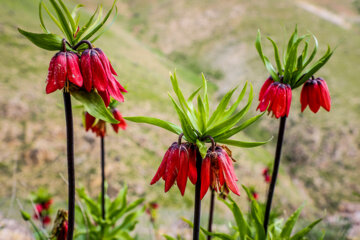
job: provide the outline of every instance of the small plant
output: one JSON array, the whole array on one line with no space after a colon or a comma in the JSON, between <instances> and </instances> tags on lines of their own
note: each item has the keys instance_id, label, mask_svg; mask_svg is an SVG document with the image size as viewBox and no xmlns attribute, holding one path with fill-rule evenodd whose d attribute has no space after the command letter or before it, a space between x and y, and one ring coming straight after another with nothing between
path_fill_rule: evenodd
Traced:
<instances>
[{"instance_id":1,"label":"small plant","mask_svg":"<svg viewBox=\"0 0 360 240\"><path fill-rule=\"evenodd\" d=\"M101 209L102 206L101 201L101 193L97 199L93 199L85 193L85 189L81 188L76 190L81 201L81 206L80 204L76 206L76 224L75 240L92 240L107 239L111 240L120 239L126 239L128 240L133 239L130 234L134 229L138 222L138 218L144 214L145 206L139 207L144 201L143 197L132 202L128 202L127 197L127 186L125 186L114 200L111 200L108 195L105 195L106 209L106 214L105 219L102 218Z\"/></svg>"}]
</instances>

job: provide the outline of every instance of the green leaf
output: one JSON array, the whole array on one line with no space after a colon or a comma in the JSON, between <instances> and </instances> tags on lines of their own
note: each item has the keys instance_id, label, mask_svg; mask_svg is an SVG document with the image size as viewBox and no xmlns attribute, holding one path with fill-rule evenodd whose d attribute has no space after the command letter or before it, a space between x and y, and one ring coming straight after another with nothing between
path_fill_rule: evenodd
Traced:
<instances>
[{"instance_id":1,"label":"green leaf","mask_svg":"<svg viewBox=\"0 0 360 240\"><path fill-rule=\"evenodd\" d=\"M202 132L203 133L206 128L207 125L206 118L207 120L206 116L206 112L205 107L200 95L198 95L198 100L197 98L199 113L199 120L198 118L200 125L200 132Z\"/></svg>"},{"instance_id":2,"label":"green leaf","mask_svg":"<svg viewBox=\"0 0 360 240\"><path fill-rule=\"evenodd\" d=\"M234 200L230 197L229 196L229 200L231 203L231 209L234 217L237 224L238 230L239 230L240 240L245 240L245 237L250 230L249 225L248 225L244 216L239 207Z\"/></svg>"},{"instance_id":3,"label":"green leaf","mask_svg":"<svg viewBox=\"0 0 360 240\"><path fill-rule=\"evenodd\" d=\"M111 217L114 212L114 211L119 209L122 210L126 207L126 197L128 188L126 184L119 192L117 196L114 200L109 206L107 210L108 213Z\"/></svg>"},{"instance_id":4,"label":"green leaf","mask_svg":"<svg viewBox=\"0 0 360 240\"><path fill-rule=\"evenodd\" d=\"M43 6L49 16L52 20L58 27L65 36L66 34L62 26L59 21L55 18L55 16L51 13L43 2L41 2L42 8Z\"/></svg>"},{"instance_id":5,"label":"green leaf","mask_svg":"<svg viewBox=\"0 0 360 240\"><path fill-rule=\"evenodd\" d=\"M89 33L82 39L87 40L94 35L97 31L101 29L106 22L110 16L115 6L117 0L114 0L113 4L111 8L108 12L104 19Z\"/></svg>"},{"instance_id":6,"label":"green leaf","mask_svg":"<svg viewBox=\"0 0 360 240\"><path fill-rule=\"evenodd\" d=\"M62 38L59 36L55 34L47 33L34 33L28 32L19 28L18 27L18 31L35 45L41 48L52 51L58 51L62 49ZM67 46L67 50L71 50L70 47Z\"/></svg>"},{"instance_id":7,"label":"green leaf","mask_svg":"<svg viewBox=\"0 0 360 240\"><path fill-rule=\"evenodd\" d=\"M333 54L333 50L332 52L329 46L328 47L327 51L323 56L323 57L318 60L310 69L305 75L301 76L300 77L299 81L298 79L293 89L298 87L302 85L304 83L312 76L321 68L325 65L332 55Z\"/></svg>"},{"instance_id":8,"label":"green leaf","mask_svg":"<svg viewBox=\"0 0 360 240\"><path fill-rule=\"evenodd\" d=\"M43 20L42 11L42 1L44 0L41 0L39 3L39 8L38 12L39 12L40 25L43 30L45 33L49 33L49 31L47 30Z\"/></svg>"},{"instance_id":9,"label":"green leaf","mask_svg":"<svg viewBox=\"0 0 360 240\"><path fill-rule=\"evenodd\" d=\"M92 44L93 43L98 39L99 39L101 35L105 33L113 24L116 20L117 19L118 11L117 7L115 5L115 13L111 22L111 23L106 26L106 28L105 28L93 38L91 40Z\"/></svg>"},{"instance_id":10,"label":"green leaf","mask_svg":"<svg viewBox=\"0 0 360 240\"><path fill-rule=\"evenodd\" d=\"M210 232L205 229L202 227L201 226L201 231L205 233L206 235L211 236L222 239L223 240L234 240L232 236L224 233L218 233Z\"/></svg>"},{"instance_id":11,"label":"green leaf","mask_svg":"<svg viewBox=\"0 0 360 240\"><path fill-rule=\"evenodd\" d=\"M233 94L237 88L234 88L225 94L223 98L221 100L216 109L211 116L208 124L209 124L210 127L212 123L216 122L219 118L224 116L224 113L228 104L229 103L231 98Z\"/></svg>"},{"instance_id":12,"label":"green leaf","mask_svg":"<svg viewBox=\"0 0 360 240\"><path fill-rule=\"evenodd\" d=\"M110 123L114 123L115 124L120 122L114 118L112 114L106 107L100 95L93 90L91 92L87 92L87 91L80 89L82 90L71 91L71 95L73 96L84 105L85 111L89 112L88 113L96 118L103 120Z\"/></svg>"},{"instance_id":13,"label":"green leaf","mask_svg":"<svg viewBox=\"0 0 360 240\"><path fill-rule=\"evenodd\" d=\"M290 238L290 240L302 240L304 236L310 232L318 223L322 221L322 219L319 219L315 221L309 225L305 228L296 233L295 235Z\"/></svg>"},{"instance_id":14,"label":"green leaf","mask_svg":"<svg viewBox=\"0 0 360 240\"><path fill-rule=\"evenodd\" d=\"M202 77L204 92L204 102L206 114L206 118L210 117L209 116L209 104L208 95L207 91L208 91L207 85L207 81L204 74L202 72Z\"/></svg>"},{"instance_id":15,"label":"green leaf","mask_svg":"<svg viewBox=\"0 0 360 240\"><path fill-rule=\"evenodd\" d=\"M194 98L202 88L202 86L200 87L191 94L187 100L187 102L188 104L192 102Z\"/></svg>"},{"instance_id":16,"label":"green leaf","mask_svg":"<svg viewBox=\"0 0 360 240\"><path fill-rule=\"evenodd\" d=\"M70 23L72 30L73 34L76 30L76 25L71 13L62 0L58 0L60 4L60 5L65 13L67 18Z\"/></svg>"},{"instance_id":17,"label":"green leaf","mask_svg":"<svg viewBox=\"0 0 360 240\"><path fill-rule=\"evenodd\" d=\"M272 43L274 50L275 60L277 65L277 69L280 74L282 74L282 67L279 55L279 51L277 46L275 42L269 37L266 38Z\"/></svg>"},{"instance_id":18,"label":"green leaf","mask_svg":"<svg viewBox=\"0 0 360 240\"><path fill-rule=\"evenodd\" d=\"M264 64L268 71L271 75L275 81L280 81L279 77L276 71L275 70L267 57L263 55L261 44L261 37L260 30L258 30L258 32L255 44L257 50Z\"/></svg>"},{"instance_id":19,"label":"green leaf","mask_svg":"<svg viewBox=\"0 0 360 240\"><path fill-rule=\"evenodd\" d=\"M233 114L236 110L238 106L242 100L245 95L248 83L249 82L246 82L237 99L233 105L231 105L231 107L226 111L225 112L224 117L227 118Z\"/></svg>"},{"instance_id":20,"label":"green leaf","mask_svg":"<svg viewBox=\"0 0 360 240\"><path fill-rule=\"evenodd\" d=\"M314 36L316 35L312 35L312 36L314 40L314 48L308 60L305 59L305 56L303 60L305 61L304 65L303 66L304 69L314 58L317 52L318 48L318 41L316 37Z\"/></svg>"},{"instance_id":21,"label":"green leaf","mask_svg":"<svg viewBox=\"0 0 360 240\"><path fill-rule=\"evenodd\" d=\"M81 37L90 27L93 22L94 18L98 12L99 11L99 7L97 7L95 11L92 16L91 16L86 24L81 28L80 29L76 36L75 41L75 43L77 43Z\"/></svg>"},{"instance_id":22,"label":"green leaf","mask_svg":"<svg viewBox=\"0 0 360 240\"><path fill-rule=\"evenodd\" d=\"M282 230L280 235L282 238L289 239L291 235L291 233L298 219L303 208L303 206L302 206L296 210L288 219L285 224Z\"/></svg>"},{"instance_id":23,"label":"green leaf","mask_svg":"<svg viewBox=\"0 0 360 240\"><path fill-rule=\"evenodd\" d=\"M236 134L242 130L246 128L255 122L266 113L264 112L247 120L241 124L237 127L235 127L224 133L214 138L215 142L216 141L227 139L231 137Z\"/></svg>"},{"instance_id":24,"label":"green leaf","mask_svg":"<svg viewBox=\"0 0 360 240\"><path fill-rule=\"evenodd\" d=\"M207 148L206 144L198 139L196 139L196 144L198 148L202 158L204 159L207 153Z\"/></svg>"},{"instance_id":25,"label":"green leaf","mask_svg":"<svg viewBox=\"0 0 360 240\"><path fill-rule=\"evenodd\" d=\"M124 119L134 122L141 123L145 123L157 126L165 129L178 135L182 133L183 131L180 127L170 122L162 120L156 118L140 116L136 116L138 117L124 117Z\"/></svg>"},{"instance_id":26,"label":"green leaf","mask_svg":"<svg viewBox=\"0 0 360 240\"><path fill-rule=\"evenodd\" d=\"M53 7L56 13L67 38L70 42L72 45L73 43L73 35L69 25L64 15L59 6L56 2L55 0L49 0Z\"/></svg>"},{"instance_id":27,"label":"green leaf","mask_svg":"<svg viewBox=\"0 0 360 240\"><path fill-rule=\"evenodd\" d=\"M238 147L245 148L251 148L263 145L267 143L272 140L272 138L267 141L261 142L247 142L235 140L229 140L231 139L226 140L226 139L221 140L217 140L217 142L221 143Z\"/></svg>"},{"instance_id":28,"label":"green leaf","mask_svg":"<svg viewBox=\"0 0 360 240\"><path fill-rule=\"evenodd\" d=\"M173 89L179 101L181 107L184 112L186 112L189 108L187 104L187 102L178 84L177 76L175 71L173 75L170 75L170 77Z\"/></svg>"},{"instance_id":29,"label":"green leaf","mask_svg":"<svg viewBox=\"0 0 360 240\"><path fill-rule=\"evenodd\" d=\"M73 9L71 13L72 18L75 19L80 8L84 7L84 5L82 4L77 4Z\"/></svg>"}]
</instances>

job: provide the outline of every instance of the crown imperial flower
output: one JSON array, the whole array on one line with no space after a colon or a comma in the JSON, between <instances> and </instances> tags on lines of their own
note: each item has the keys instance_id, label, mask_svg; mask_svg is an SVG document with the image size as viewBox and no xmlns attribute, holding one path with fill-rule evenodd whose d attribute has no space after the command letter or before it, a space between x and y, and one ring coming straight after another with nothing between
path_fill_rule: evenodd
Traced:
<instances>
[{"instance_id":1,"label":"crown imperial flower","mask_svg":"<svg viewBox=\"0 0 360 240\"><path fill-rule=\"evenodd\" d=\"M196 183L197 176L196 175L196 156L194 156L195 152L190 144L186 143L182 143L174 142L169 148L165 154L163 159L157 171L150 184L152 185L162 178L165 182L165 192L169 191L175 182L175 180L182 195L184 195L188 176L192 183Z\"/></svg>"},{"instance_id":2,"label":"crown imperial flower","mask_svg":"<svg viewBox=\"0 0 360 240\"><path fill-rule=\"evenodd\" d=\"M305 82L302 89L301 94L300 100L301 104L301 111L303 112L309 104L309 106L310 110L315 113L317 113L321 106L322 107L327 111L330 111L331 105L331 100L329 90L327 85L325 81L321 78L315 78L317 79L312 78Z\"/></svg>"},{"instance_id":3,"label":"crown imperial flower","mask_svg":"<svg viewBox=\"0 0 360 240\"><path fill-rule=\"evenodd\" d=\"M126 130L127 126L127 123L126 122L119 111L115 108L113 108L112 111L112 113L115 119L119 121L120 122L116 124L112 124L111 123L112 127L117 134L119 130L119 128L120 128L124 130Z\"/></svg>"},{"instance_id":4,"label":"crown imperial flower","mask_svg":"<svg viewBox=\"0 0 360 240\"><path fill-rule=\"evenodd\" d=\"M46 91L47 94L51 93L57 90L61 90L65 85L67 79L72 83L80 87L83 85L83 78L80 71L79 64L79 58L76 53L69 51L61 51L56 54L51 60L49 65L48 74L46 82L47 82Z\"/></svg>"},{"instance_id":5,"label":"crown imperial flower","mask_svg":"<svg viewBox=\"0 0 360 240\"><path fill-rule=\"evenodd\" d=\"M276 118L287 116L289 115L290 107L291 106L292 92L290 85L278 82L273 82L270 84L268 84L272 81L268 79L264 84L260 92L259 98L260 102L257 108L259 110L262 112L268 109L269 114L271 111Z\"/></svg>"},{"instance_id":6,"label":"crown imperial flower","mask_svg":"<svg viewBox=\"0 0 360 240\"><path fill-rule=\"evenodd\" d=\"M223 147L217 146L216 145L215 149L209 148L205 158L202 163L201 172L201 185L200 198L202 199L208 191L209 187L217 192L221 190L222 186L226 184L226 185L234 194L240 195L240 193L236 183L238 180L235 174L234 169L231 158Z\"/></svg>"},{"instance_id":7,"label":"crown imperial flower","mask_svg":"<svg viewBox=\"0 0 360 240\"><path fill-rule=\"evenodd\" d=\"M81 69L83 74L84 80L84 87L89 93L93 87L97 90L103 99L106 105L109 105L110 100L110 96L120 102L124 102L124 98L121 92L127 92L119 82L113 77L117 75L110 62L106 56L101 49L97 48L89 48L84 51L81 56Z\"/></svg>"}]
</instances>

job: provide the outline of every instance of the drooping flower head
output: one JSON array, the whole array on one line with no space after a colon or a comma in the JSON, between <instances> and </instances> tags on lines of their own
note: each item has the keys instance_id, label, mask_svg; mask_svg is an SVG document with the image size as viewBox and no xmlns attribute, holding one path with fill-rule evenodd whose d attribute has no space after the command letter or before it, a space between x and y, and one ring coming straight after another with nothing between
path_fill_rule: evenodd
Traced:
<instances>
[{"instance_id":1,"label":"drooping flower head","mask_svg":"<svg viewBox=\"0 0 360 240\"><path fill-rule=\"evenodd\" d=\"M99 137L105 137L106 133L106 122L100 119L97 119L91 115L87 112L84 112L84 126L86 131L90 130L94 133ZM115 119L119 121L119 123L113 124L111 124L115 132L118 133L119 129L120 128L124 130L127 128L127 124L125 120L123 118L121 114L116 108L112 108L111 111Z\"/></svg>"},{"instance_id":2,"label":"drooping flower head","mask_svg":"<svg viewBox=\"0 0 360 240\"><path fill-rule=\"evenodd\" d=\"M89 48L84 51L81 56L81 70L83 75L84 81L84 85L85 89L89 92L94 88L98 91L100 95L103 99L106 105L109 105L110 101L110 96L120 102L124 102L124 98L121 92L127 92L114 76L118 76L117 75L110 62L106 56L101 49L97 48Z\"/></svg>"},{"instance_id":3,"label":"drooping flower head","mask_svg":"<svg viewBox=\"0 0 360 240\"><path fill-rule=\"evenodd\" d=\"M326 110L330 112L331 104L331 100L329 90L327 85L325 81L321 78L316 78L316 80L313 76L312 78L306 81L302 88L300 101L301 103L301 111L303 112L309 104L309 106L310 110L315 113L317 113L321 106L322 107Z\"/></svg>"},{"instance_id":4,"label":"drooping flower head","mask_svg":"<svg viewBox=\"0 0 360 240\"><path fill-rule=\"evenodd\" d=\"M292 95L292 91L290 85L278 82L272 82L268 79L264 84L260 92L259 98L260 102L257 108L259 110L262 112L267 109L270 114L271 111L273 115L277 118L286 116L286 118L289 114L291 103Z\"/></svg>"},{"instance_id":5,"label":"drooping flower head","mask_svg":"<svg viewBox=\"0 0 360 240\"><path fill-rule=\"evenodd\" d=\"M263 170L262 174L264 178L264 180L266 183L270 183L271 179L270 169L268 167L264 169Z\"/></svg>"},{"instance_id":6,"label":"drooping flower head","mask_svg":"<svg viewBox=\"0 0 360 240\"><path fill-rule=\"evenodd\" d=\"M188 177L193 184L195 184L197 179L196 164L196 153L191 144L186 143L174 142L169 148L166 152L162 161L157 171L150 184L155 184L161 177L165 182L165 192L169 191L175 182L175 180L182 195L184 195Z\"/></svg>"},{"instance_id":7,"label":"drooping flower head","mask_svg":"<svg viewBox=\"0 0 360 240\"><path fill-rule=\"evenodd\" d=\"M76 53L69 51L60 51L51 59L48 71L46 91L47 94L54 92L54 91L63 89L67 80L79 87L83 86L83 78L80 71L79 64L79 58Z\"/></svg>"},{"instance_id":8,"label":"drooping flower head","mask_svg":"<svg viewBox=\"0 0 360 240\"><path fill-rule=\"evenodd\" d=\"M224 148L216 145L215 149L209 148L209 149L202 163L201 172L201 185L200 198L202 199L208 191L209 187L215 191L219 192L225 184L234 194L240 195L240 193L236 183L238 180L235 174L232 159Z\"/></svg>"}]
</instances>

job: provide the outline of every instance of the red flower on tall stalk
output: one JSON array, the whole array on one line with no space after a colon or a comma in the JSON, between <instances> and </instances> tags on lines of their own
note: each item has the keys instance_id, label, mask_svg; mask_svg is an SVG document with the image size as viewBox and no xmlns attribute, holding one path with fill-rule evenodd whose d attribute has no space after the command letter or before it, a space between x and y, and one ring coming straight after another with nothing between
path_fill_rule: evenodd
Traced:
<instances>
[{"instance_id":1,"label":"red flower on tall stalk","mask_svg":"<svg viewBox=\"0 0 360 240\"><path fill-rule=\"evenodd\" d=\"M330 111L331 105L331 100L329 90L327 85L325 81L321 78L315 78L317 79L312 78L305 82L302 89L301 94L300 100L301 104L301 111L303 112L309 104L309 106L310 110L315 113L317 113L320 108L320 106L324 108L326 111Z\"/></svg>"},{"instance_id":2,"label":"red flower on tall stalk","mask_svg":"<svg viewBox=\"0 0 360 240\"><path fill-rule=\"evenodd\" d=\"M257 108L259 110L262 112L268 109L269 114L271 111L276 118L277 118L289 115L290 107L291 106L292 92L290 85L278 82L274 82L269 84L272 80L268 79L263 86L260 92L259 98L260 102Z\"/></svg>"},{"instance_id":3,"label":"red flower on tall stalk","mask_svg":"<svg viewBox=\"0 0 360 240\"><path fill-rule=\"evenodd\" d=\"M51 59L48 71L46 91L47 94L51 93L57 90L61 90L65 85L67 79L74 84L80 87L83 85L83 78L80 71L79 64L79 58L76 53L69 51L60 51Z\"/></svg>"},{"instance_id":4,"label":"red flower on tall stalk","mask_svg":"<svg viewBox=\"0 0 360 240\"><path fill-rule=\"evenodd\" d=\"M101 49L97 48L89 48L84 51L81 56L81 70L83 75L84 81L84 87L89 93L93 87L97 90L107 106L110 104L110 95L119 102L123 102L124 98L121 92L127 92L123 86L118 82L114 76L118 76L117 75L110 62L106 56Z\"/></svg>"},{"instance_id":5,"label":"red flower on tall stalk","mask_svg":"<svg viewBox=\"0 0 360 240\"><path fill-rule=\"evenodd\" d=\"M217 192L220 191L222 186L225 185L235 194L240 195L240 192L236 184L237 178L235 174L232 159L228 154L225 149L219 146L215 146L214 152L211 147L208 151L206 156L202 163L201 172L201 183L200 200L204 197L210 187Z\"/></svg>"},{"instance_id":6,"label":"red flower on tall stalk","mask_svg":"<svg viewBox=\"0 0 360 240\"><path fill-rule=\"evenodd\" d=\"M127 126L127 123L126 122L119 111L115 108L114 107L111 111L115 119L119 121L120 122L116 124L112 124L111 123L112 127L117 134L119 129L120 128L124 130L126 130Z\"/></svg>"},{"instance_id":7,"label":"red flower on tall stalk","mask_svg":"<svg viewBox=\"0 0 360 240\"><path fill-rule=\"evenodd\" d=\"M60 229L56 240L65 240L67 239L68 225L68 221L64 221L61 226L61 229Z\"/></svg>"},{"instance_id":8,"label":"red flower on tall stalk","mask_svg":"<svg viewBox=\"0 0 360 240\"><path fill-rule=\"evenodd\" d=\"M169 191L175 182L175 180L182 195L184 195L188 176L192 183L196 183L197 176L196 171L196 163L195 165L196 157L195 152L193 152L193 147L191 144L185 143L174 142L169 148L165 154L163 159L157 171L150 184L154 184L162 178L165 182L165 192Z\"/></svg>"}]
</instances>

